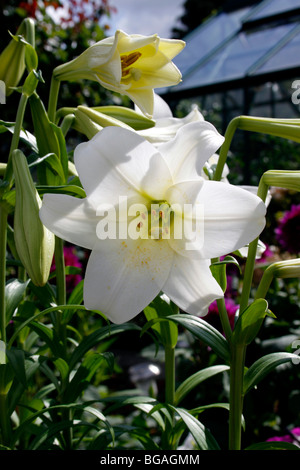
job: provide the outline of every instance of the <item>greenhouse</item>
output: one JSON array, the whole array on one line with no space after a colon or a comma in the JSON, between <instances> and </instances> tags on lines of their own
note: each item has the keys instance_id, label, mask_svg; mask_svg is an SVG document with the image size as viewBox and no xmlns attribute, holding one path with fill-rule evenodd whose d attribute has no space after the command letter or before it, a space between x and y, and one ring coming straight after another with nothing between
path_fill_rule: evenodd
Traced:
<instances>
[{"instance_id":1,"label":"greenhouse","mask_svg":"<svg viewBox=\"0 0 300 470\"><path fill-rule=\"evenodd\" d=\"M293 89L292 84L300 75L300 0L264 0L255 5L228 11L219 11L184 38L187 44L185 50L174 60L182 73L184 80L178 85L169 89L164 96L171 104L183 98L197 98L201 104L201 108L206 110L217 104L222 116L223 131L231 118L239 114L247 114L271 117L299 117L299 100L292 100ZM297 82L293 85L297 88Z\"/></svg>"}]
</instances>

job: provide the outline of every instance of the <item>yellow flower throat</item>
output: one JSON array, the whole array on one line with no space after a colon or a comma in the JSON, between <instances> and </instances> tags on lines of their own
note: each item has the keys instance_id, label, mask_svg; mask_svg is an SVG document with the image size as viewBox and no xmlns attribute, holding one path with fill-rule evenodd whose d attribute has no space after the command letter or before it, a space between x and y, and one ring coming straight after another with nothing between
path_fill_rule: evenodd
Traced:
<instances>
[{"instance_id":1,"label":"yellow flower throat","mask_svg":"<svg viewBox=\"0 0 300 470\"><path fill-rule=\"evenodd\" d=\"M121 61L122 77L123 78L124 78L130 75L130 69L133 64L140 58L142 54L140 52L136 51L126 55L127 54L122 54L120 57Z\"/></svg>"}]
</instances>

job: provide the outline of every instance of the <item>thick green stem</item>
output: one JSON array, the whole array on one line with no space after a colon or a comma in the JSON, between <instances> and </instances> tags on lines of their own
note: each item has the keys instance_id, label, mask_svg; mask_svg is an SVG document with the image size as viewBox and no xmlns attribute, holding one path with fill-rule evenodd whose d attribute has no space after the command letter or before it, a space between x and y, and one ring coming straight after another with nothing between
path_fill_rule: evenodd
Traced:
<instances>
[{"instance_id":1,"label":"thick green stem","mask_svg":"<svg viewBox=\"0 0 300 470\"><path fill-rule=\"evenodd\" d=\"M1 441L2 445L7 446L9 446L10 439L11 433L11 429L9 416L7 412L7 405L6 401L7 395L8 394L4 393L0 390L0 415L1 437Z\"/></svg>"},{"instance_id":2,"label":"thick green stem","mask_svg":"<svg viewBox=\"0 0 300 470\"><path fill-rule=\"evenodd\" d=\"M243 399L243 382L245 358L246 347L233 345L232 352L230 370L230 397L229 401L230 403L229 426L229 450L241 450L241 439L242 421Z\"/></svg>"},{"instance_id":3,"label":"thick green stem","mask_svg":"<svg viewBox=\"0 0 300 470\"><path fill-rule=\"evenodd\" d=\"M232 331L225 303L225 298L220 298L222 299L217 299L217 304L220 318L223 330L225 334L226 339L230 342L232 334Z\"/></svg>"},{"instance_id":4,"label":"thick green stem","mask_svg":"<svg viewBox=\"0 0 300 470\"><path fill-rule=\"evenodd\" d=\"M243 286L240 302L240 314L246 309L248 305L251 288L256 257L257 248L259 239L259 237L252 241L249 245L247 260L246 262L244 275ZM265 183L263 175L259 184L257 195L265 202L267 195L268 191L268 187Z\"/></svg>"},{"instance_id":5,"label":"thick green stem","mask_svg":"<svg viewBox=\"0 0 300 470\"><path fill-rule=\"evenodd\" d=\"M174 405L175 393L175 348L171 346L167 345L165 348L165 397L166 403L171 404L169 405Z\"/></svg>"},{"instance_id":6,"label":"thick green stem","mask_svg":"<svg viewBox=\"0 0 300 470\"><path fill-rule=\"evenodd\" d=\"M218 162L217 165L214 175L214 180L216 181L220 181L221 179L224 167L228 154L229 149L234 135L236 131L239 126L240 119L238 117L231 120L227 128L224 136L225 140L220 149Z\"/></svg>"},{"instance_id":7,"label":"thick green stem","mask_svg":"<svg viewBox=\"0 0 300 470\"><path fill-rule=\"evenodd\" d=\"M5 296L6 274L6 257L7 235L7 213L4 208L0 206L0 318L1 326L0 324L1 340L6 344L6 313Z\"/></svg>"},{"instance_id":8,"label":"thick green stem","mask_svg":"<svg viewBox=\"0 0 300 470\"><path fill-rule=\"evenodd\" d=\"M175 400L175 348L170 345L165 345L165 400L166 404L174 406ZM167 448L172 449L173 447L173 437L172 439L173 426L171 426L169 422L166 422L166 429L167 431L165 435L166 441L163 441L163 447L167 446ZM172 418L172 422L174 422L174 410L171 413Z\"/></svg>"},{"instance_id":9,"label":"thick green stem","mask_svg":"<svg viewBox=\"0 0 300 470\"><path fill-rule=\"evenodd\" d=\"M66 289L65 266L63 245L63 240L55 236L55 255L56 277L57 299L57 305L66 305ZM62 324L61 319L61 312L57 312L57 328L59 336L65 347L66 345L66 325Z\"/></svg>"},{"instance_id":10,"label":"thick green stem","mask_svg":"<svg viewBox=\"0 0 300 470\"><path fill-rule=\"evenodd\" d=\"M13 136L12 138L8 161L4 177L4 180L8 182L8 186L7 189L11 189L10 188L12 184L13 177L12 162L12 158L11 158L13 151L17 149L19 144L20 134L22 128L25 111L28 98L25 94L22 94L19 102L16 119Z\"/></svg>"},{"instance_id":11,"label":"thick green stem","mask_svg":"<svg viewBox=\"0 0 300 470\"><path fill-rule=\"evenodd\" d=\"M60 81L56 80L52 75L52 79L51 81L49 98L48 109L48 114L49 120L55 123L56 117L57 102L58 98L59 91L60 85Z\"/></svg>"}]
</instances>

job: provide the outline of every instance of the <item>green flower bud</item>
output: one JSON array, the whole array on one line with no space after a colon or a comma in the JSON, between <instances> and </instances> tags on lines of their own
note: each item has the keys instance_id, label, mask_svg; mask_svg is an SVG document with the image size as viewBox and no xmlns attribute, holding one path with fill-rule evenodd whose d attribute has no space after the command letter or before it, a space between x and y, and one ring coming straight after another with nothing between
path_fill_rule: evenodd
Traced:
<instances>
[{"instance_id":1,"label":"green flower bud","mask_svg":"<svg viewBox=\"0 0 300 470\"><path fill-rule=\"evenodd\" d=\"M92 119L83 112L82 111L77 109L74 113L75 117L75 120L73 124L73 128L79 132L85 135L89 140L101 130L104 128L99 125L92 121Z\"/></svg>"},{"instance_id":2,"label":"green flower bud","mask_svg":"<svg viewBox=\"0 0 300 470\"><path fill-rule=\"evenodd\" d=\"M15 179L16 199L14 219L14 235L17 252L20 259L33 283L38 286L43 286L47 282L53 258L55 241L54 234L47 229L42 223L39 216L39 212L42 202L34 185L31 177L26 158L20 150L15 150L12 155L13 168Z\"/></svg>"},{"instance_id":3,"label":"green flower bud","mask_svg":"<svg viewBox=\"0 0 300 470\"><path fill-rule=\"evenodd\" d=\"M112 105L108 106L103 106L91 108L97 111L112 117L118 120L123 122L135 130L144 130L155 126L155 121L136 111L130 108L122 106L117 106Z\"/></svg>"},{"instance_id":4,"label":"green flower bud","mask_svg":"<svg viewBox=\"0 0 300 470\"><path fill-rule=\"evenodd\" d=\"M280 187L296 191L300 191L300 171L294 170L269 170L264 173L263 177L263 181L267 186L271 186Z\"/></svg>"},{"instance_id":5,"label":"green flower bud","mask_svg":"<svg viewBox=\"0 0 300 470\"><path fill-rule=\"evenodd\" d=\"M276 278L300 278L300 258L299 258L275 262L268 266L263 275L257 290L255 297L256 299L260 298L264 298L267 294L269 288L273 279Z\"/></svg>"},{"instance_id":6,"label":"green flower bud","mask_svg":"<svg viewBox=\"0 0 300 470\"><path fill-rule=\"evenodd\" d=\"M9 44L2 52L0 56L0 79L5 83L6 95L9 96L13 92L13 88L17 87L18 84L22 77L25 70L25 46L22 42L18 41L18 37L13 37Z\"/></svg>"},{"instance_id":7,"label":"green flower bud","mask_svg":"<svg viewBox=\"0 0 300 470\"><path fill-rule=\"evenodd\" d=\"M87 115L91 120L99 126L103 127L112 126L116 126L125 128L129 130L132 130L132 128L123 122L119 120L112 116L110 116L94 109L90 108L86 106L78 106L77 110L83 113Z\"/></svg>"},{"instance_id":8,"label":"green flower bud","mask_svg":"<svg viewBox=\"0 0 300 470\"><path fill-rule=\"evenodd\" d=\"M19 27L15 36L13 36L7 47L3 50L0 56L0 80L5 83L6 95L8 96L12 93L14 88L17 87L24 73L26 65L26 61L33 62L33 53L32 48L23 37L24 35L27 40L32 36L32 32L34 29L34 24L32 20L28 18L26 18ZM25 49L31 49L27 51L27 53ZM30 46L30 48L26 46Z\"/></svg>"}]
</instances>

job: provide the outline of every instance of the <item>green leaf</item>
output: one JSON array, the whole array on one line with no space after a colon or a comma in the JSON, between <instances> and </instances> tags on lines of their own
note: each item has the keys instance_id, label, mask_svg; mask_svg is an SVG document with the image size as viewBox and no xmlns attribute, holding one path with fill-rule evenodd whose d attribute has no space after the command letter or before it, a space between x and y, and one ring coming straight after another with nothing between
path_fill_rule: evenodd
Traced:
<instances>
[{"instance_id":1,"label":"green leaf","mask_svg":"<svg viewBox=\"0 0 300 470\"><path fill-rule=\"evenodd\" d=\"M173 348L176 346L178 338L178 328L172 321L166 320L168 321L155 322L151 324L152 329L156 331L160 338L163 345L167 345ZM172 315L174 312L171 305L165 301L162 297L158 296L144 309L144 313L148 321L158 319L166 319L167 315Z\"/></svg>"},{"instance_id":2,"label":"green leaf","mask_svg":"<svg viewBox=\"0 0 300 470\"><path fill-rule=\"evenodd\" d=\"M296 450L300 450L299 446L297 446L293 444L288 442L276 441L270 441L266 442L263 442L254 444L244 449L247 450Z\"/></svg>"},{"instance_id":3,"label":"green leaf","mask_svg":"<svg viewBox=\"0 0 300 470\"><path fill-rule=\"evenodd\" d=\"M214 262L210 265L210 269L214 277L217 281L224 292L226 291L227 285L226 268L227 264L233 264L238 267L239 271L241 271L241 269L237 260L232 256L227 255L223 260L219 260Z\"/></svg>"},{"instance_id":4,"label":"green leaf","mask_svg":"<svg viewBox=\"0 0 300 470\"><path fill-rule=\"evenodd\" d=\"M68 185L48 186L41 185L37 185L36 188L39 194L42 195L46 193L51 193L66 194L74 196L74 197L85 198L86 196L84 189L76 185L70 185L72 184Z\"/></svg>"},{"instance_id":5,"label":"green leaf","mask_svg":"<svg viewBox=\"0 0 300 470\"><path fill-rule=\"evenodd\" d=\"M210 264L210 269L213 276L220 286L223 292L225 292L227 287L226 267L226 264L220 263Z\"/></svg>"},{"instance_id":6,"label":"green leaf","mask_svg":"<svg viewBox=\"0 0 300 470\"><path fill-rule=\"evenodd\" d=\"M228 360L230 355L228 343L222 334L210 324L204 320L198 317L188 314L179 314L166 317L169 319L179 324L183 327L189 331L198 339L199 339L209 346L224 360Z\"/></svg>"},{"instance_id":7,"label":"green leaf","mask_svg":"<svg viewBox=\"0 0 300 470\"><path fill-rule=\"evenodd\" d=\"M65 178L63 167L62 168L61 162L57 155L53 153L49 153L45 155L44 155L42 159L39 161L45 163L49 170L54 174L57 179L58 184L62 182L64 182Z\"/></svg>"},{"instance_id":8,"label":"green leaf","mask_svg":"<svg viewBox=\"0 0 300 470\"><path fill-rule=\"evenodd\" d=\"M2 365L6 364L6 347L5 343L1 340L0 341L0 365Z\"/></svg>"},{"instance_id":9,"label":"green leaf","mask_svg":"<svg viewBox=\"0 0 300 470\"><path fill-rule=\"evenodd\" d=\"M41 323L34 321L30 323L30 326L31 330L35 331L39 336L47 345L50 349L54 356L59 357L63 355L63 351L62 346L60 342L52 328L45 325Z\"/></svg>"},{"instance_id":10,"label":"green leaf","mask_svg":"<svg viewBox=\"0 0 300 470\"><path fill-rule=\"evenodd\" d=\"M202 382L207 379L215 375L229 370L229 366L225 365L217 365L215 366L211 366L197 372L189 377L183 382L180 385L177 389L175 393L175 404L178 405L183 398Z\"/></svg>"},{"instance_id":11,"label":"green leaf","mask_svg":"<svg viewBox=\"0 0 300 470\"><path fill-rule=\"evenodd\" d=\"M120 325L110 325L100 328L84 338L73 352L69 361L70 370L72 370L79 361L81 360L85 353L94 347L99 343L108 338L116 334L120 334L129 330L135 330L140 331L140 327L139 327L133 323L127 323Z\"/></svg>"},{"instance_id":12,"label":"green leaf","mask_svg":"<svg viewBox=\"0 0 300 470\"><path fill-rule=\"evenodd\" d=\"M28 146L33 152L38 153L38 150L35 136L28 131L23 129L21 129L20 136L20 140ZM0 120L0 134L5 132L8 131L12 133L13 134L14 133L15 123L6 121Z\"/></svg>"},{"instance_id":13,"label":"green leaf","mask_svg":"<svg viewBox=\"0 0 300 470\"><path fill-rule=\"evenodd\" d=\"M102 362L105 361L108 363L110 368L113 369L113 357L112 353L95 353L87 356L79 367L71 381L68 385L65 391L64 396L64 401L69 402L75 401L78 397L79 398L84 389L88 386L92 378L99 368Z\"/></svg>"},{"instance_id":14,"label":"green leaf","mask_svg":"<svg viewBox=\"0 0 300 470\"><path fill-rule=\"evenodd\" d=\"M71 304L80 305L83 301L83 292L84 280L81 280L75 287L70 295L70 296L68 300L68 304L73 305ZM62 323L64 324L68 324L72 317L75 312L74 309L69 309L71 310L67 310L63 311L62 316Z\"/></svg>"},{"instance_id":15,"label":"green leaf","mask_svg":"<svg viewBox=\"0 0 300 470\"><path fill-rule=\"evenodd\" d=\"M14 381L9 391L7 398L8 408L7 412L10 416L12 414L20 400L26 388L20 381ZM39 369L40 365L38 361L31 358L27 359L27 357L24 362L25 371L26 377L26 383L28 383L33 374Z\"/></svg>"},{"instance_id":16,"label":"green leaf","mask_svg":"<svg viewBox=\"0 0 300 470\"><path fill-rule=\"evenodd\" d=\"M37 94L32 94L29 99L34 129L34 133L36 137L39 156L42 157L49 154L55 154L60 161L61 157L61 153L60 146L57 135L48 117L45 107ZM56 175L42 163L38 167L38 173L40 182L43 184L56 185L66 182Z\"/></svg>"},{"instance_id":17,"label":"green leaf","mask_svg":"<svg viewBox=\"0 0 300 470\"><path fill-rule=\"evenodd\" d=\"M174 410L180 417L185 424L189 431L192 435L197 445L200 450L220 450L219 446L215 439L208 429L185 409L175 407L171 406Z\"/></svg>"},{"instance_id":18,"label":"green leaf","mask_svg":"<svg viewBox=\"0 0 300 470\"><path fill-rule=\"evenodd\" d=\"M11 349L7 349L6 353L8 359L17 378L26 389L27 387L27 381L25 367L25 355L23 350L13 348Z\"/></svg>"},{"instance_id":19,"label":"green leaf","mask_svg":"<svg viewBox=\"0 0 300 470\"><path fill-rule=\"evenodd\" d=\"M25 282L16 279L12 279L7 282L5 289L6 314L6 320L8 324L15 311L22 299L26 289L30 281L29 279Z\"/></svg>"},{"instance_id":20,"label":"green leaf","mask_svg":"<svg viewBox=\"0 0 300 470\"><path fill-rule=\"evenodd\" d=\"M60 373L61 377L61 381L64 382L68 376L69 372L69 367L67 363L64 359L60 358L58 358L54 360L54 364L56 368Z\"/></svg>"},{"instance_id":21,"label":"green leaf","mask_svg":"<svg viewBox=\"0 0 300 470\"><path fill-rule=\"evenodd\" d=\"M248 345L254 340L258 333L261 327L263 321L266 315L272 315L268 310L268 302L264 299L260 298L255 300L251 305L249 305L239 317L237 321L233 333L232 338L233 344L244 345Z\"/></svg>"},{"instance_id":22,"label":"green leaf","mask_svg":"<svg viewBox=\"0 0 300 470\"><path fill-rule=\"evenodd\" d=\"M278 366L284 363L292 361L294 359L299 359L299 357L295 354L283 352L276 353L272 353L264 356L251 365L245 374L244 379L243 390L244 394L248 393L251 389L261 381L264 377Z\"/></svg>"},{"instance_id":23,"label":"green leaf","mask_svg":"<svg viewBox=\"0 0 300 470\"><path fill-rule=\"evenodd\" d=\"M68 155L66 146L66 142L61 128L52 123L51 122L51 126L54 131L59 145L60 153L60 162L63 169L64 177L62 181L64 182L62 183L66 183L68 178Z\"/></svg>"}]
</instances>

